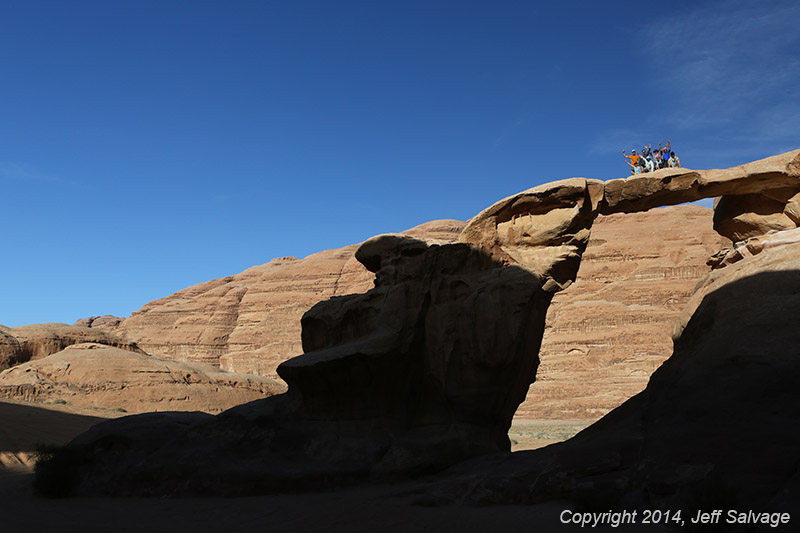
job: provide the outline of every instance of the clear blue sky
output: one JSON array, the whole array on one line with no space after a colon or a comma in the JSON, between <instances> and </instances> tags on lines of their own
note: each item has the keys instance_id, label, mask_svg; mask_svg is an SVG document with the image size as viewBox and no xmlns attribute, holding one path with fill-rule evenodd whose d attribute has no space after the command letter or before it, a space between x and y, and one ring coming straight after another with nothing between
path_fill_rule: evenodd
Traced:
<instances>
[{"instance_id":1,"label":"clear blue sky","mask_svg":"<svg viewBox=\"0 0 800 533\"><path fill-rule=\"evenodd\" d=\"M401 1L296 1L0 0L0 166L2 241L0 248L0 325L74 320L97 314L127 315L147 302L200 282L236 273L279 256L303 256L444 217L465 220L501 198L540 183L575 176L609 179L628 173L620 152L669 138L686 167L727 167L800 147L800 1L659 2Z\"/></svg>"}]
</instances>

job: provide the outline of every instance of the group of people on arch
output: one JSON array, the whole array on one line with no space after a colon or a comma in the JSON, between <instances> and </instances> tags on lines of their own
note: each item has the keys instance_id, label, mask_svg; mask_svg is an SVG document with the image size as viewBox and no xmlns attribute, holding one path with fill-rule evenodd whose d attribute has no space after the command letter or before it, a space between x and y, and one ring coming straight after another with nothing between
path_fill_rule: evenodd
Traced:
<instances>
[{"instance_id":1,"label":"group of people on arch","mask_svg":"<svg viewBox=\"0 0 800 533\"><path fill-rule=\"evenodd\" d=\"M650 144L646 145L638 155L635 149L631 155L627 155L625 150L622 151L623 155L628 161L626 161L631 168L631 174L639 174L653 171L664 168L668 168L681 167L680 160L672 149L671 143L668 139L664 147L660 141L658 148L654 150Z\"/></svg>"}]
</instances>

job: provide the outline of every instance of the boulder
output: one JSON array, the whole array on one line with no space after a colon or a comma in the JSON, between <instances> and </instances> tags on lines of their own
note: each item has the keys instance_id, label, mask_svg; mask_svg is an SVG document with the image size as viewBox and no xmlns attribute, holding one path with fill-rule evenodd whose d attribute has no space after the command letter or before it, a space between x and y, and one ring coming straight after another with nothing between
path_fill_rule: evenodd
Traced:
<instances>
[{"instance_id":1,"label":"boulder","mask_svg":"<svg viewBox=\"0 0 800 533\"><path fill-rule=\"evenodd\" d=\"M104 315L102 316L95 316L77 320L75 324L77 326L90 327L107 331L112 331L116 330L124 319L123 317L118 317L111 315Z\"/></svg>"}]
</instances>

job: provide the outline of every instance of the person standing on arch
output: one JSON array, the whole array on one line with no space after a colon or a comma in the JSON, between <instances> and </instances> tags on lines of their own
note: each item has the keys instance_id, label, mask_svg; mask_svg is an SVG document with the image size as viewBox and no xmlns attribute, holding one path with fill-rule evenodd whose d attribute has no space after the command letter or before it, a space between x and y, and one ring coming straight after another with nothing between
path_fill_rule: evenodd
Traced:
<instances>
[{"instance_id":1,"label":"person standing on arch","mask_svg":"<svg viewBox=\"0 0 800 533\"><path fill-rule=\"evenodd\" d=\"M622 152L625 158L629 159L628 163L631 167L631 174L635 174L635 169L638 164L640 157L636 152L636 150L632 150L632 155L626 155L625 149Z\"/></svg>"}]
</instances>

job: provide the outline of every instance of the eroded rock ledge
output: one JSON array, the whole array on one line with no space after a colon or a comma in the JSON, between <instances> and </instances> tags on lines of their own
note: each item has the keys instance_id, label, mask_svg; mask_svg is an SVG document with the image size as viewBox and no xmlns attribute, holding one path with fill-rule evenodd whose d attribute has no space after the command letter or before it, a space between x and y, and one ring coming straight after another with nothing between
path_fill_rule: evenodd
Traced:
<instances>
[{"instance_id":1,"label":"eroded rock ledge","mask_svg":"<svg viewBox=\"0 0 800 533\"><path fill-rule=\"evenodd\" d=\"M43 358L60 351L74 344L87 343L96 343L114 347L138 353L144 353L135 343L98 329L81 326L72 326L60 323L48 323L8 328L0 325L0 370L13 365Z\"/></svg>"},{"instance_id":2,"label":"eroded rock ledge","mask_svg":"<svg viewBox=\"0 0 800 533\"><path fill-rule=\"evenodd\" d=\"M70 443L78 494L159 495L196 494L244 494L329 486L361 480L433 472L470 457L508 450L507 431L513 414L535 376L546 310L553 294L574 281L594 218L600 213L630 212L714 196L799 187L800 150L724 171L663 170L641 178L603 182L579 178L544 185L500 201L470 220L456 244L437 245L402 235L383 235L361 245L355 257L375 275L375 287L365 294L337 297L318 304L303 317L304 355L282 364L278 372L290 385L286 394L237 407L215 418L172 415L144 415L103 423ZM658 373L668 385L671 372Z\"/></svg>"},{"instance_id":3,"label":"eroded rock ledge","mask_svg":"<svg viewBox=\"0 0 800 533\"><path fill-rule=\"evenodd\" d=\"M710 198L719 198L715 212L715 229L735 242L773 230L795 228L800 220L800 149L728 169L695 170L680 168L663 169L650 173L606 181L577 178L549 183L514 195L496 203L469 221L461 236L461 241L476 243L491 240L501 243L510 236L523 236L529 243L547 246L559 244L561 224L578 216L591 219L598 214L631 213ZM575 204L574 190L583 186L587 191L587 205ZM522 216L524 229L516 225Z\"/></svg>"}]
</instances>

